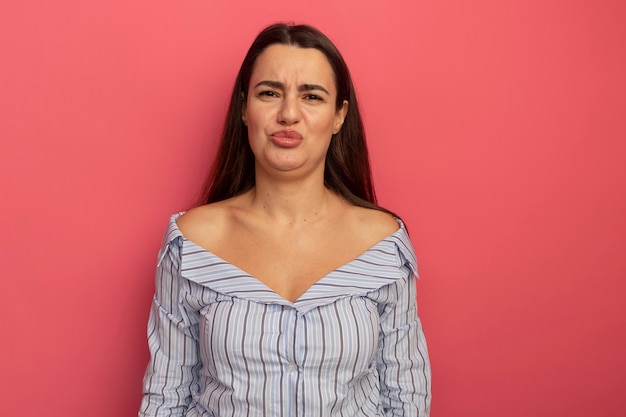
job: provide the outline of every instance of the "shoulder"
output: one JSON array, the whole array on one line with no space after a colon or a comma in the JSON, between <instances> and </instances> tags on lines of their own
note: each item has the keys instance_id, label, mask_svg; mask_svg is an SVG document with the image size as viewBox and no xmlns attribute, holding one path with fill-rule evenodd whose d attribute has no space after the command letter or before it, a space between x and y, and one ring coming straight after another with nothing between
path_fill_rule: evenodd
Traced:
<instances>
[{"instance_id":1,"label":"shoulder","mask_svg":"<svg viewBox=\"0 0 626 417\"><path fill-rule=\"evenodd\" d=\"M416 255L413 246L403 222L389 213L377 210L364 209L363 215L361 219L362 227L366 229L380 240L388 238L395 244L401 264L406 266L413 274L416 278L418 276Z\"/></svg>"},{"instance_id":2,"label":"shoulder","mask_svg":"<svg viewBox=\"0 0 626 417\"><path fill-rule=\"evenodd\" d=\"M214 203L201 206L195 207L187 211L175 220L178 226L183 233L190 231L198 227L205 227L210 226L211 223L218 223L219 221L218 217L222 217L226 214L225 211L220 203Z\"/></svg>"},{"instance_id":3,"label":"shoulder","mask_svg":"<svg viewBox=\"0 0 626 417\"><path fill-rule=\"evenodd\" d=\"M383 239L397 231L400 226L399 222L390 214L384 211L360 207L351 207L350 222L353 230L358 230L362 238L372 242L376 242Z\"/></svg>"},{"instance_id":4,"label":"shoulder","mask_svg":"<svg viewBox=\"0 0 626 417\"><path fill-rule=\"evenodd\" d=\"M193 241L197 243L204 242L210 237L217 238L227 232L233 222L233 212L229 199L221 202L213 203L193 208L182 215L176 220L177 227L185 238Z\"/></svg>"}]
</instances>

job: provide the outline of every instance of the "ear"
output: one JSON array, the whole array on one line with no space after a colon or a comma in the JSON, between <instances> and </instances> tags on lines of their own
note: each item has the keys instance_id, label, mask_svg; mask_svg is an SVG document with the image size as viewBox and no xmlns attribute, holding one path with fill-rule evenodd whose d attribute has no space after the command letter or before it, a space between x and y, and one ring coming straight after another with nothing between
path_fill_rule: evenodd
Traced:
<instances>
[{"instance_id":1,"label":"ear","mask_svg":"<svg viewBox=\"0 0 626 417\"><path fill-rule=\"evenodd\" d=\"M345 120L348 111L349 105L348 101L344 100L340 109L336 111L333 129L333 134L335 134L339 132Z\"/></svg>"},{"instance_id":2,"label":"ear","mask_svg":"<svg viewBox=\"0 0 626 417\"><path fill-rule=\"evenodd\" d=\"M247 103L243 92L242 92L240 97L241 103L242 112L241 116L243 124L247 126L246 113L246 105Z\"/></svg>"}]
</instances>

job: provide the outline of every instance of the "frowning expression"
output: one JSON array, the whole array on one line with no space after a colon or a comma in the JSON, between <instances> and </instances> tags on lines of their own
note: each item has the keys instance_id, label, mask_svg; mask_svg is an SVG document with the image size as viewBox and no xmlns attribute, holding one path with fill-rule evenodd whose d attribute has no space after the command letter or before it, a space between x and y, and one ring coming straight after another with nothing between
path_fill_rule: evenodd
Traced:
<instances>
[{"instance_id":1,"label":"frowning expression","mask_svg":"<svg viewBox=\"0 0 626 417\"><path fill-rule=\"evenodd\" d=\"M252 72L242 119L248 128L249 143L255 156L257 175L263 171L289 173L293 175L309 175L315 173L323 175L324 161L333 134L339 131L343 123L348 107L346 100L338 111L336 105L337 92L333 70L324 54L314 48L302 48L279 44L275 44L266 48L257 58Z\"/></svg>"}]
</instances>

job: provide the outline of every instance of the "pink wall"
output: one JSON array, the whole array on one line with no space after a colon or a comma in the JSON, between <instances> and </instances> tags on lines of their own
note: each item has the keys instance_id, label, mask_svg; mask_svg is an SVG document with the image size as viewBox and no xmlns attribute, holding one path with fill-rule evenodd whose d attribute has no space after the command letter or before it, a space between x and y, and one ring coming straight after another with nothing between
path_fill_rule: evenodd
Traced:
<instances>
[{"instance_id":1,"label":"pink wall","mask_svg":"<svg viewBox=\"0 0 626 417\"><path fill-rule=\"evenodd\" d=\"M267 24L281 19L315 24L336 41L351 66L365 115L380 201L406 219L421 263L420 308L428 338L434 372L432 417L622 416L626 369L626 119L626 8L623 0L519 1L279 1L250 2L238 0L62 1L4 1L0 7L0 164L3 230L0 246L2 289L0 293L0 416L134 416L140 399L140 381L147 359L145 327L152 292L155 257L169 213L185 209L193 199L212 155L236 69L254 35Z\"/></svg>"}]
</instances>

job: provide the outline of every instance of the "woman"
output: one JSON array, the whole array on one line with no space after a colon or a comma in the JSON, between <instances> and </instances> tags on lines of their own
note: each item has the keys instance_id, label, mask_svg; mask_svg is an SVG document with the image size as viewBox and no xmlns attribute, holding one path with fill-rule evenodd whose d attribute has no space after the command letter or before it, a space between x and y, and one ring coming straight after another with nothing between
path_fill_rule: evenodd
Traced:
<instances>
[{"instance_id":1,"label":"woman","mask_svg":"<svg viewBox=\"0 0 626 417\"><path fill-rule=\"evenodd\" d=\"M413 250L402 222L390 212L376 205L361 119L348 69L337 49L323 34L310 26L276 24L260 33L247 53L237 77L217 158L200 204L188 212L172 216L159 256L155 296L149 322L150 361L144 379L144 395L139 416L428 416L430 403L430 368L422 329L416 311L414 276L417 270Z\"/></svg>"}]
</instances>

